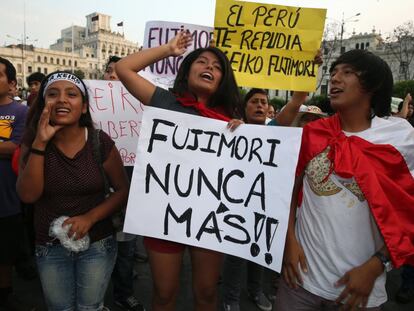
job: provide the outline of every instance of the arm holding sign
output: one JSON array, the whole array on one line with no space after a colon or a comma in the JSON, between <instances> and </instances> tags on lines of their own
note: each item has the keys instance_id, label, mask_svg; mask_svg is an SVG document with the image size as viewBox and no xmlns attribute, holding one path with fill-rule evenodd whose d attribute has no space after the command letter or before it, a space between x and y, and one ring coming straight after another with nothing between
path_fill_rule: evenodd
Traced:
<instances>
[{"instance_id":1,"label":"arm holding sign","mask_svg":"<svg viewBox=\"0 0 414 311\"><path fill-rule=\"evenodd\" d=\"M297 115L299 111L300 106L305 102L308 94L307 92L301 92L295 91L291 99L286 105L282 111L275 117L275 121L276 120L278 125L285 126L290 126L294 120Z\"/></svg>"},{"instance_id":2,"label":"arm holding sign","mask_svg":"<svg viewBox=\"0 0 414 311\"><path fill-rule=\"evenodd\" d=\"M298 113L301 105L305 103L308 93L306 92L294 91L293 95L290 101L286 105L282 111L275 117L278 125L285 126L290 126L294 120ZM314 63L320 66L323 62L322 57L321 50L319 49L314 59Z\"/></svg>"},{"instance_id":3,"label":"arm holding sign","mask_svg":"<svg viewBox=\"0 0 414 311\"><path fill-rule=\"evenodd\" d=\"M156 47L150 49L146 49L130 55L119 61L116 66L116 72L121 82L123 83L130 93L144 104L148 105L155 91L155 85L139 75L137 73L146 67L164 58L171 56L179 56L186 52L187 48L191 42L191 34L187 32L180 32L171 40L166 44Z\"/></svg>"}]
</instances>

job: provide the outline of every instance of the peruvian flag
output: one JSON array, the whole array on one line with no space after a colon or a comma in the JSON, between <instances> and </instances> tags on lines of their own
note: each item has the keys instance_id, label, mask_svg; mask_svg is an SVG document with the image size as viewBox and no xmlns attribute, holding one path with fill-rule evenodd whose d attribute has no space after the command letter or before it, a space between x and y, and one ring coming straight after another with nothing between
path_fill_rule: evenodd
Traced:
<instances>
[{"instance_id":1,"label":"peruvian flag","mask_svg":"<svg viewBox=\"0 0 414 311\"><path fill-rule=\"evenodd\" d=\"M303 130L302 141L296 175L302 174L308 162L330 145L330 151L328 156L331 161L331 172L345 178L354 177L366 199L390 253L394 266L398 267L404 264L414 265L414 129L407 121L401 118L391 117L385 118L373 117L370 128L358 134L346 136L342 131L338 114L328 118L309 123Z\"/></svg>"}]
</instances>

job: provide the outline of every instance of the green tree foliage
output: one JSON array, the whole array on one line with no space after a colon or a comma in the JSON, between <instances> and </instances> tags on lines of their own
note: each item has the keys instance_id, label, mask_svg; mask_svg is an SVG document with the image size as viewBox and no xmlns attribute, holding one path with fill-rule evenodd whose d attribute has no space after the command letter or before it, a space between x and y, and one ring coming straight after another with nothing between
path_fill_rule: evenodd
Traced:
<instances>
[{"instance_id":1,"label":"green tree foliage","mask_svg":"<svg viewBox=\"0 0 414 311\"><path fill-rule=\"evenodd\" d=\"M312 105L320 107L322 105L328 100L327 96L323 95L316 95L314 96L308 100L307 99L306 105Z\"/></svg>"},{"instance_id":2,"label":"green tree foliage","mask_svg":"<svg viewBox=\"0 0 414 311\"><path fill-rule=\"evenodd\" d=\"M311 98L305 103L307 106L312 105L319 107L322 111L329 114L330 115L334 113L334 112L330 105L330 101L329 98L325 95L316 95Z\"/></svg>"},{"instance_id":3,"label":"green tree foliage","mask_svg":"<svg viewBox=\"0 0 414 311\"><path fill-rule=\"evenodd\" d=\"M414 80L409 80L407 81L400 81L395 83L394 86L393 91L393 95L394 97L405 98L406 94L409 93L412 95L414 95Z\"/></svg>"},{"instance_id":4,"label":"green tree foliage","mask_svg":"<svg viewBox=\"0 0 414 311\"><path fill-rule=\"evenodd\" d=\"M274 98L270 99L270 103L275 109L279 110L286 104L285 100L281 99L283 98L276 97L272 97Z\"/></svg>"},{"instance_id":5,"label":"green tree foliage","mask_svg":"<svg viewBox=\"0 0 414 311\"><path fill-rule=\"evenodd\" d=\"M395 28L391 34L386 40L386 49L390 52L394 59L394 61L398 63L399 69L399 80L406 80L413 79L414 76L410 69L411 64L414 58L414 24L411 20Z\"/></svg>"},{"instance_id":6,"label":"green tree foliage","mask_svg":"<svg viewBox=\"0 0 414 311\"><path fill-rule=\"evenodd\" d=\"M242 99L244 99L246 94L247 94L247 90L241 87L239 87L239 92Z\"/></svg>"},{"instance_id":7,"label":"green tree foliage","mask_svg":"<svg viewBox=\"0 0 414 311\"><path fill-rule=\"evenodd\" d=\"M75 71L74 69L74 74L78 76L79 78L83 79L85 78L85 74L82 70L78 69L76 69Z\"/></svg>"}]
</instances>

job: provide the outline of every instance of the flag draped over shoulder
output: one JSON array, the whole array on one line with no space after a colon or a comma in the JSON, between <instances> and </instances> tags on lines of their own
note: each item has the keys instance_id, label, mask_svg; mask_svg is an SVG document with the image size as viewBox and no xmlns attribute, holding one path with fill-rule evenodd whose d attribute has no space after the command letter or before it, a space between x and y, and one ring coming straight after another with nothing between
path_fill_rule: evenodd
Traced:
<instances>
[{"instance_id":1,"label":"flag draped over shoulder","mask_svg":"<svg viewBox=\"0 0 414 311\"><path fill-rule=\"evenodd\" d=\"M331 171L344 178L354 177L366 199L390 253L392 261L396 268L404 264L414 265L414 130L405 119L391 117L387 119L375 117L372 121L371 127L364 132L364 139L357 136L346 136L342 131L338 114L332 117L312 122L304 127L300 152L296 175L302 174L309 161L329 146L330 150L328 156L331 162Z\"/></svg>"}]
</instances>

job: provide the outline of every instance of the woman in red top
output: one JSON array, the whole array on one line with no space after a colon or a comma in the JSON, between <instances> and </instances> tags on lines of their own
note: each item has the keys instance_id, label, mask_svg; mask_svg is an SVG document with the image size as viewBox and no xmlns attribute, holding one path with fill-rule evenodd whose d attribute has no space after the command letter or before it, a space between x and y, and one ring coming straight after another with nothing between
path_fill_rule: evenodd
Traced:
<instances>
[{"instance_id":1,"label":"woman in red top","mask_svg":"<svg viewBox=\"0 0 414 311\"><path fill-rule=\"evenodd\" d=\"M182 32L166 44L139 52L126 57L117 63L116 70L119 78L131 93L144 104L166 109L228 121L230 128L242 122L233 118L241 117L242 110L240 97L231 66L225 54L218 49L213 47L198 49L190 53L183 61L179 69L174 85L172 93L157 87L136 73L142 69L164 58L171 56L178 56L183 55L191 41L191 34ZM178 292L181 263L185 246L180 244L145 237L145 243L148 252L154 283L154 293L152 303L153 310L173 310ZM195 310L217 310L217 285L222 263L223 255L217 252L190 246L190 252L192 260L193 288L195 299Z\"/></svg>"}]
</instances>

